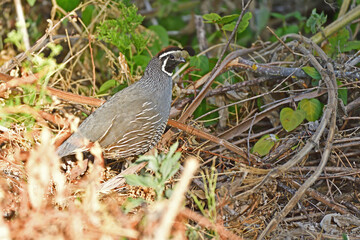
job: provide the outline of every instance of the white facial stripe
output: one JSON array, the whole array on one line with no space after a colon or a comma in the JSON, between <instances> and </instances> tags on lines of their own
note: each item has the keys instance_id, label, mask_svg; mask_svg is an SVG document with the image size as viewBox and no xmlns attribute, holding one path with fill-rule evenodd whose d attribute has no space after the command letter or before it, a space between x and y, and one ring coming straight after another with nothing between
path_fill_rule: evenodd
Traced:
<instances>
[{"instance_id":1,"label":"white facial stripe","mask_svg":"<svg viewBox=\"0 0 360 240\"><path fill-rule=\"evenodd\" d=\"M176 50L172 51L166 52L160 55L159 58L159 59L163 58L163 57L174 53L179 51L181 50Z\"/></svg>"},{"instance_id":2,"label":"white facial stripe","mask_svg":"<svg viewBox=\"0 0 360 240\"><path fill-rule=\"evenodd\" d=\"M165 68L165 67L167 63L168 59L167 57L163 63L162 67L162 71L171 77L172 75L172 73L167 72Z\"/></svg>"}]
</instances>

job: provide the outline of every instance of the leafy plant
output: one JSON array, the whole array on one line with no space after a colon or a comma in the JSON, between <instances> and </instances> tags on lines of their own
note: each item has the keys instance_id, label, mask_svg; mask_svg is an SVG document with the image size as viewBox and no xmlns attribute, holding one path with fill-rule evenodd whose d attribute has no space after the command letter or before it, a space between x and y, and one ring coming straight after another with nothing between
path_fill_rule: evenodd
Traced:
<instances>
[{"instance_id":1,"label":"leafy plant","mask_svg":"<svg viewBox=\"0 0 360 240\"><path fill-rule=\"evenodd\" d=\"M270 15L275 18L280 19L282 22L282 26L277 28L275 32L277 36L282 36L291 33L298 33L303 27L305 23L304 24L305 17L302 16L300 12L296 11L285 15L278 13L271 13ZM293 24L288 24L287 21L292 18L294 18L299 22L297 22ZM273 36L269 39L272 41L276 41L277 40L275 36Z\"/></svg>"},{"instance_id":2,"label":"leafy plant","mask_svg":"<svg viewBox=\"0 0 360 240\"><path fill-rule=\"evenodd\" d=\"M40 93L36 84L32 84L22 85L18 88L18 91L13 91L8 97L4 99L2 107L15 107L24 104L38 109L42 106L51 102L51 98L46 94L46 87L48 84L50 77L58 70L62 68L62 65L58 65L54 57L58 55L61 52L62 48L60 45L48 44L49 50L50 48L50 53L48 57L44 57L43 53L33 56L29 56L29 60L25 62L23 66L26 72L38 73L42 73L43 76L36 82L41 86ZM0 125L7 127L10 127L13 123L22 124L29 129L34 126L35 122L35 117L28 113L19 113L9 114L6 112L2 112L0 118Z\"/></svg>"},{"instance_id":3,"label":"leafy plant","mask_svg":"<svg viewBox=\"0 0 360 240\"><path fill-rule=\"evenodd\" d=\"M359 50L360 48L360 41L349 41L350 37L350 33L347 29L343 28L328 38L329 44L326 45L324 50L329 56L336 57L338 54L351 51L354 50Z\"/></svg>"},{"instance_id":4,"label":"leafy plant","mask_svg":"<svg viewBox=\"0 0 360 240\"><path fill-rule=\"evenodd\" d=\"M323 13L325 12L321 12L321 14L316 13L316 9L314 8L312 11L311 15L306 22L306 26L310 28L311 32L314 34L320 30L323 24L325 24L327 20L327 16Z\"/></svg>"},{"instance_id":5,"label":"leafy plant","mask_svg":"<svg viewBox=\"0 0 360 240\"><path fill-rule=\"evenodd\" d=\"M141 53L146 46L147 40L144 33L137 31L138 26L143 22L144 17L138 14L137 13L137 7L134 5L127 5L122 2L118 2L117 6L121 14L115 19L110 19L106 20L98 26L97 30L99 39L112 44L118 48L121 53L125 54L129 54L131 57L133 53L131 49L134 46L138 53Z\"/></svg>"},{"instance_id":6,"label":"leafy plant","mask_svg":"<svg viewBox=\"0 0 360 240\"><path fill-rule=\"evenodd\" d=\"M165 193L168 197L170 192L164 193L165 187L165 183L179 170L180 166L179 160L181 156L181 152L175 152L178 146L178 142L175 142L170 148L169 152L167 154L161 153L159 156L157 153L153 156L141 156L135 163L140 163L145 161L148 162L147 169L153 171L154 175L147 173L142 174L144 175L139 175L131 174L124 177L129 185L150 187L154 189L158 200L165 197Z\"/></svg>"},{"instance_id":7,"label":"leafy plant","mask_svg":"<svg viewBox=\"0 0 360 240\"><path fill-rule=\"evenodd\" d=\"M34 5L36 1L37 0L27 0L28 3L31 7L34 6Z\"/></svg>"},{"instance_id":8,"label":"leafy plant","mask_svg":"<svg viewBox=\"0 0 360 240\"><path fill-rule=\"evenodd\" d=\"M311 122L319 119L322 113L322 109L323 105L321 103L318 99L304 99L300 101L297 111L287 107L282 109L280 113L280 121L284 129L288 132L292 131L293 130L300 125L303 121L305 119Z\"/></svg>"},{"instance_id":9,"label":"leafy plant","mask_svg":"<svg viewBox=\"0 0 360 240\"><path fill-rule=\"evenodd\" d=\"M24 51L25 49L25 48L22 37L22 34L19 29L19 25L20 24L16 23L17 30L13 30L11 31L7 34L7 38L5 38L4 42L6 43L10 43L14 45L19 49L17 50Z\"/></svg>"},{"instance_id":10,"label":"leafy plant","mask_svg":"<svg viewBox=\"0 0 360 240\"><path fill-rule=\"evenodd\" d=\"M233 31L236 24L236 22L239 16L239 14L225 15L227 16L222 17L216 13L209 13L211 14L207 14L203 15L203 19L207 21L204 22L209 23L218 24L223 31ZM252 16L251 12L246 12L248 13L245 13L239 25L237 32L240 33L244 31L247 27Z\"/></svg>"}]
</instances>

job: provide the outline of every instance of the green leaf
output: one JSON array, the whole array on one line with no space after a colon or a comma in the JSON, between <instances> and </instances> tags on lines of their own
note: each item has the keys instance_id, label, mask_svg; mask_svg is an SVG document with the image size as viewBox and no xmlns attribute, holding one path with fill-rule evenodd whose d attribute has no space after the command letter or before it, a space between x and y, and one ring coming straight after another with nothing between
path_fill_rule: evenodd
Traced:
<instances>
[{"instance_id":1,"label":"green leaf","mask_svg":"<svg viewBox=\"0 0 360 240\"><path fill-rule=\"evenodd\" d=\"M303 17L299 11L296 11L285 15L286 20L287 19L291 17L293 17L300 21L302 21L307 18Z\"/></svg>"},{"instance_id":2,"label":"green leaf","mask_svg":"<svg viewBox=\"0 0 360 240\"><path fill-rule=\"evenodd\" d=\"M153 177L149 175L141 176L140 176L133 174L128 174L130 175L125 175L124 177L126 180L127 184L134 186L142 186L155 188L156 187L156 183Z\"/></svg>"},{"instance_id":3,"label":"green leaf","mask_svg":"<svg viewBox=\"0 0 360 240\"><path fill-rule=\"evenodd\" d=\"M269 21L270 15L270 11L268 7L264 4L260 4L260 8L258 10L255 14L255 16L256 30L258 34L265 28Z\"/></svg>"},{"instance_id":4,"label":"green leaf","mask_svg":"<svg viewBox=\"0 0 360 240\"><path fill-rule=\"evenodd\" d=\"M73 10L74 9L79 6L80 2L80 0L56 0L56 3L62 8L66 11L69 12Z\"/></svg>"},{"instance_id":5,"label":"green leaf","mask_svg":"<svg viewBox=\"0 0 360 240\"><path fill-rule=\"evenodd\" d=\"M37 90L35 86L33 85L22 85L23 92L23 102L28 105L30 106L34 106L36 103ZM19 103L20 105L20 102Z\"/></svg>"},{"instance_id":6,"label":"green leaf","mask_svg":"<svg viewBox=\"0 0 360 240\"><path fill-rule=\"evenodd\" d=\"M232 22L228 24L225 24L222 28L222 30L227 31L233 31L236 25L236 22Z\"/></svg>"},{"instance_id":7,"label":"green leaf","mask_svg":"<svg viewBox=\"0 0 360 240\"><path fill-rule=\"evenodd\" d=\"M149 163L148 164L148 168L155 172L159 171L160 167L160 163L156 157L154 156L148 156L144 156L144 160L145 158L146 157L146 159L147 159Z\"/></svg>"},{"instance_id":8,"label":"green leaf","mask_svg":"<svg viewBox=\"0 0 360 240\"><path fill-rule=\"evenodd\" d=\"M201 73L207 73L209 70L209 60L206 56L202 55L198 56L196 56L190 57L190 66L194 67L201 70L198 71Z\"/></svg>"},{"instance_id":9,"label":"green leaf","mask_svg":"<svg viewBox=\"0 0 360 240\"><path fill-rule=\"evenodd\" d=\"M203 19L206 20L208 21L205 23L215 23L216 21L221 19L221 16L215 13L209 13L211 14L207 14L203 15Z\"/></svg>"},{"instance_id":10,"label":"green leaf","mask_svg":"<svg viewBox=\"0 0 360 240\"><path fill-rule=\"evenodd\" d=\"M360 48L360 41L349 41L350 35L349 31L346 28L342 28L337 32L327 39L329 39L329 44L325 45L324 49L327 54L331 56L335 56L340 53L348 52L354 50L359 50Z\"/></svg>"},{"instance_id":11,"label":"green leaf","mask_svg":"<svg viewBox=\"0 0 360 240\"><path fill-rule=\"evenodd\" d=\"M31 7L34 6L34 5L36 1L37 0L27 0L28 3Z\"/></svg>"},{"instance_id":12,"label":"green leaf","mask_svg":"<svg viewBox=\"0 0 360 240\"><path fill-rule=\"evenodd\" d=\"M285 15L278 13L272 12L270 15L275 18L280 19L283 21L285 21L286 17Z\"/></svg>"},{"instance_id":13,"label":"green leaf","mask_svg":"<svg viewBox=\"0 0 360 240\"><path fill-rule=\"evenodd\" d=\"M240 33L244 31L247 27L249 25L249 21L252 17L252 13L250 12L246 12L248 13L245 13L238 27L238 28L237 32ZM233 21L233 22L226 24L222 27L222 30L227 31L233 31L236 25L236 21Z\"/></svg>"},{"instance_id":14,"label":"green leaf","mask_svg":"<svg viewBox=\"0 0 360 240\"><path fill-rule=\"evenodd\" d=\"M174 155L174 154L178 147L179 143L177 142L175 142L170 148L168 154L166 154L170 156Z\"/></svg>"},{"instance_id":15,"label":"green leaf","mask_svg":"<svg viewBox=\"0 0 360 240\"><path fill-rule=\"evenodd\" d=\"M252 13L250 12L246 12L248 13L245 13L239 25L237 32L240 33L244 31L247 27L249 25L249 21L250 21L252 17Z\"/></svg>"},{"instance_id":16,"label":"green leaf","mask_svg":"<svg viewBox=\"0 0 360 240\"><path fill-rule=\"evenodd\" d=\"M111 79L107 81L101 85L99 90L98 92L99 96L101 94L107 93L108 91L116 86L120 85L119 84L116 80L112 79Z\"/></svg>"},{"instance_id":17,"label":"green leaf","mask_svg":"<svg viewBox=\"0 0 360 240\"><path fill-rule=\"evenodd\" d=\"M341 87L343 88L338 88L338 98L339 98L343 101L344 105L348 105L347 104L348 91L346 87ZM342 85L342 82L338 80L337 79L337 84L338 86Z\"/></svg>"},{"instance_id":18,"label":"green leaf","mask_svg":"<svg viewBox=\"0 0 360 240\"><path fill-rule=\"evenodd\" d=\"M182 153L178 152L171 157L164 159L164 160L161 165L160 172L161 173L164 180L170 179L178 170L180 166L179 162L178 161L180 158Z\"/></svg>"},{"instance_id":19,"label":"green leaf","mask_svg":"<svg viewBox=\"0 0 360 240\"><path fill-rule=\"evenodd\" d=\"M135 208L146 202L144 199L140 198L135 198L128 197L125 202L121 205L121 207L126 215L128 213L130 212Z\"/></svg>"},{"instance_id":20,"label":"green leaf","mask_svg":"<svg viewBox=\"0 0 360 240\"><path fill-rule=\"evenodd\" d=\"M158 44L160 45L160 49L155 49L158 50L162 49L161 48L165 47L169 45L169 37L167 32L165 28L160 25L152 25L154 26L150 26L149 29L156 33L156 34L159 38L159 42Z\"/></svg>"},{"instance_id":21,"label":"green leaf","mask_svg":"<svg viewBox=\"0 0 360 240\"><path fill-rule=\"evenodd\" d=\"M138 66L141 66L144 71L146 67L151 59L149 56L141 55L137 55L133 57L133 59L134 63Z\"/></svg>"},{"instance_id":22,"label":"green leaf","mask_svg":"<svg viewBox=\"0 0 360 240\"><path fill-rule=\"evenodd\" d=\"M321 102L317 99L313 98L314 99L304 99L300 101L299 105L299 109L303 110L305 112L306 116L305 115L306 120L310 121L311 122L315 121L319 119L322 113L322 106Z\"/></svg>"},{"instance_id":23,"label":"green leaf","mask_svg":"<svg viewBox=\"0 0 360 240\"><path fill-rule=\"evenodd\" d=\"M284 129L288 132L292 131L293 130L301 124L305 118L305 114L306 115L304 111L300 109L295 111L293 109L286 107L287 108L283 108L280 113L280 121Z\"/></svg>"},{"instance_id":24,"label":"green leaf","mask_svg":"<svg viewBox=\"0 0 360 240\"><path fill-rule=\"evenodd\" d=\"M307 67L303 67L302 70L308 75L312 78L316 80L320 80L321 78L321 76L319 72L313 67L305 66Z\"/></svg>"},{"instance_id":25,"label":"green leaf","mask_svg":"<svg viewBox=\"0 0 360 240\"><path fill-rule=\"evenodd\" d=\"M229 23L235 20L239 17L239 14L231 14L233 15L229 15L225 16L218 20L216 22L220 24L224 24Z\"/></svg>"},{"instance_id":26,"label":"green leaf","mask_svg":"<svg viewBox=\"0 0 360 240\"><path fill-rule=\"evenodd\" d=\"M82 13L82 14L81 18L85 25L88 26L90 24L94 13L95 7L94 5L88 5L84 10Z\"/></svg>"},{"instance_id":27,"label":"green leaf","mask_svg":"<svg viewBox=\"0 0 360 240\"><path fill-rule=\"evenodd\" d=\"M170 148L169 152L167 153L166 158L162 161L160 169L160 173L162 174L164 180L166 180L172 177L178 170L180 166L178 162L181 156L181 153L179 152L174 153L177 150L178 146L178 142L175 142Z\"/></svg>"},{"instance_id":28,"label":"green leaf","mask_svg":"<svg viewBox=\"0 0 360 240\"><path fill-rule=\"evenodd\" d=\"M316 9L314 8L311 15L307 21L306 24L306 26L310 28L312 33L314 34L321 29L321 26L326 23L327 17L323 12L320 14L316 13Z\"/></svg>"},{"instance_id":29,"label":"green leaf","mask_svg":"<svg viewBox=\"0 0 360 240\"><path fill-rule=\"evenodd\" d=\"M272 134L267 134L263 136L256 142L256 143L252 149L252 153L258 153L261 157L267 155L273 147L278 140L279 139L276 135Z\"/></svg>"},{"instance_id":30,"label":"green leaf","mask_svg":"<svg viewBox=\"0 0 360 240\"><path fill-rule=\"evenodd\" d=\"M348 41L343 45L342 49L341 47L342 52L348 52L354 50L359 50L360 48L360 41Z\"/></svg>"}]
</instances>

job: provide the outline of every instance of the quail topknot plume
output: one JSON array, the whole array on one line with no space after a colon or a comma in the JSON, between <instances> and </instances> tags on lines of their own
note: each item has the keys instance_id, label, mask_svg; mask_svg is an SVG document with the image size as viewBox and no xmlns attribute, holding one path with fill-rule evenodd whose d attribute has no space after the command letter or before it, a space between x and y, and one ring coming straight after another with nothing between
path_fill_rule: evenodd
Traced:
<instances>
[{"instance_id":1,"label":"quail topknot plume","mask_svg":"<svg viewBox=\"0 0 360 240\"><path fill-rule=\"evenodd\" d=\"M172 73L177 65L185 62L185 58L189 55L193 56L195 51L191 48L182 48L171 46L164 49L151 59L147 66L143 76L139 81L120 91L114 95L87 118L82 123L79 127L57 150L57 154L61 157L73 154L78 150L83 151L88 150L84 143L86 139L92 142L98 141L104 152L104 157L116 159L143 154L156 145L164 132L170 111L172 97Z\"/></svg>"}]
</instances>

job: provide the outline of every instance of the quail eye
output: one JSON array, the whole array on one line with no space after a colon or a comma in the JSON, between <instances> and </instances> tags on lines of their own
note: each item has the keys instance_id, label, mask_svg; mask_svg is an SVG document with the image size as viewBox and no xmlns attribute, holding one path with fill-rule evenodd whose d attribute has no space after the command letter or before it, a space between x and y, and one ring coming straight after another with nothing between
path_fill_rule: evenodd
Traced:
<instances>
[{"instance_id":1,"label":"quail eye","mask_svg":"<svg viewBox=\"0 0 360 240\"><path fill-rule=\"evenodd\" d=\"M173 60L174 58L175 57L171 54L170 56L169 54L169 59Z\"/></svg>"}]
</instances>

